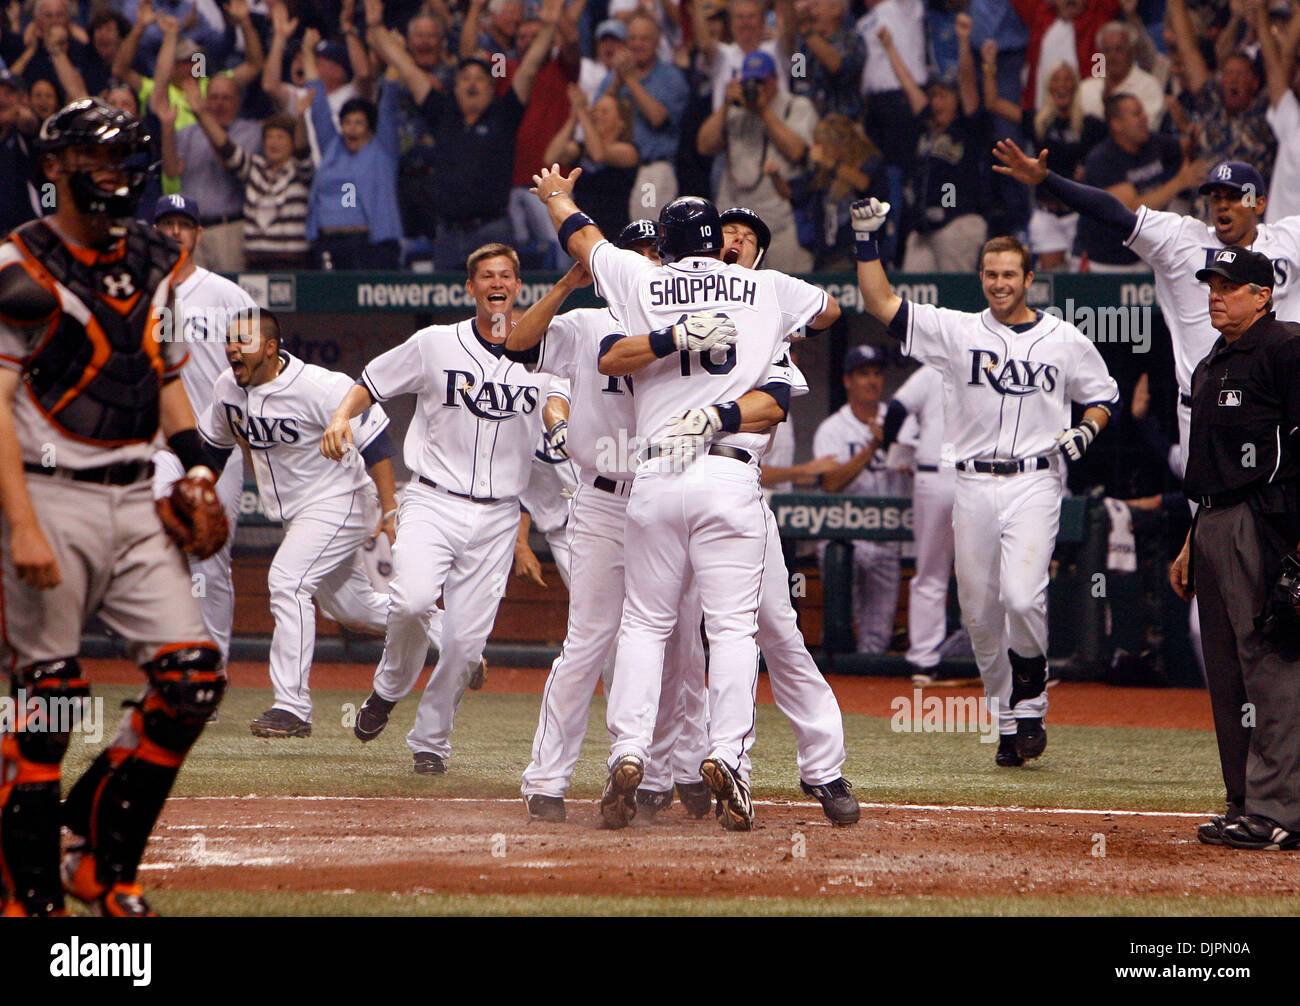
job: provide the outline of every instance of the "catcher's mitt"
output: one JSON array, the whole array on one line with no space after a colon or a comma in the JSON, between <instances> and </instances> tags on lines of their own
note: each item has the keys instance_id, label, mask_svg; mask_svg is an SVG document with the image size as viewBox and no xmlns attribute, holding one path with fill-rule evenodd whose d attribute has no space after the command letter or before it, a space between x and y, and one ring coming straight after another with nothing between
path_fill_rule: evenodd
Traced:
<instances>
[{"instance_id":1,"label":"catcher's mitt","mask_svg":"<svg viewBox=\"0 0 1300 1006\"><path fill-rule=\"evenodd\" d=\"M194 468L176 483L170 495L156 500L155 505L160 520L169 537L187 554L199 559L206 559L221 549L228 537L229 529L227 518L215 490L215 480L211 472L200 468Z\"/></svg>"}]
</instances>

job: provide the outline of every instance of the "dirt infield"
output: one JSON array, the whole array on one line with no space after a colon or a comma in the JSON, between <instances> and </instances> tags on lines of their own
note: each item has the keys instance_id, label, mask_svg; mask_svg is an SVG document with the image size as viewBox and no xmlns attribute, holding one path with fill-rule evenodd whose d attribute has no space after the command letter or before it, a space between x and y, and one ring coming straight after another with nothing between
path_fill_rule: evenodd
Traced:
<instances>
[{"instance_id":1,"label":"dirt infield","mask_svg":"<svg viewBox=\"0 0 1300 1006\"><path fill-rule=\"evenodd\" d=\"M676 805L657 819L618 833L600 830L594 801L570 801L570 819L562 825L531 824L518 800L302 798L180 798L169 801L148 853L143 878L151 888L225 891L694 896L854 896L1006 894L1118 896L1180 894L1282 895L1300 888L1291 856L1237 853L1196 843L1193 816L868 805L857 827L832 829L814 804L760 804L757 830L748 834L724 833L713 820L693 821Z\"/></svg>"}]
</instances>

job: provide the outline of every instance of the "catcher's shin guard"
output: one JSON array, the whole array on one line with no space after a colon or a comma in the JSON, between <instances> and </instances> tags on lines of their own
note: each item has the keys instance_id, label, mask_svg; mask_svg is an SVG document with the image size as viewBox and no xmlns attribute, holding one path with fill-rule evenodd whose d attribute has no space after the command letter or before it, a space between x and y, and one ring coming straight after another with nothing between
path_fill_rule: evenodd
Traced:
<instances>
[{"instance_id":1,"label":"catcher's shin guard","mask_svg":"<svg viewBox=\"0 0 1300 1006\"><path fill-rule=\"evenodd\" d=\"M26 915L47 915L64 909L58 872L60 763L68 747L73 715L90 691L75 657L26 666L11 679L15 713L13 731L0 736L0 878L16 904Z\"/></svg>"},{"instance_id":2,"label":"catcher's shin guard","mask_svg":"<svg viewBox=\"0 0 1300 1006\"><path fill-rule=\"evenodd\" d=\"M132 884L149 836L184 759L222 697L227 681L220 675L220 654L216 647L204 643L169 650L144 667L151 681L142 699L133 706L112 745L92 765L73 788L64 807L64 822L83 839L95 858L94 883L89 883L84 871L78 871L78 897L96 897L113 884Z\"/></svg>"},{"instance_id":3,"label":"catcher's shin guard","mask_svg":"<svg viewBox=\"0 0 1300 1006\"><path fill-rule=\"evenodd\" d=\"M1047 675L1047 656L1024 657L1009 649L1008 655L1012 670L1012 690L1009 704L1013 710L1019 702L1036 698L1045 691Z\"/></svg>"}]
</instances>

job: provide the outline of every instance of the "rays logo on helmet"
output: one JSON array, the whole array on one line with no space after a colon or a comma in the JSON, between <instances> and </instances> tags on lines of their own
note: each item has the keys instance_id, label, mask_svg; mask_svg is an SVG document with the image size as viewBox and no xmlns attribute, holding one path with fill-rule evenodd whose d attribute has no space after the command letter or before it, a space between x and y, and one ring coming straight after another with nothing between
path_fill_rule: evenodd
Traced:
<instances>
[{"instance_id":1,"label":"rays logo on helmet","mask_svg":"<svg viewBox=\"0 0 1300 1006\"><path fill-rule=\"evenodd\" d=\"M447 376L446 391L443 408L459 408L462 404L477 418L497 422L506 421L520 414L529 415L536 409L538 389L533 385L515 386L488 380L475 390L475 375L469 371L445 370Z\"/></svg>"}]
</instances>

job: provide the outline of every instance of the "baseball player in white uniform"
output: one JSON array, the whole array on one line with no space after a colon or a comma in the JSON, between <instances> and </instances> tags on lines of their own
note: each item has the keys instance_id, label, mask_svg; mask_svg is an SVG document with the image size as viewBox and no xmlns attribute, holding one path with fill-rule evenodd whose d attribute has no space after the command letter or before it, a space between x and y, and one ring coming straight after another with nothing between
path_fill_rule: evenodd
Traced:
<instances>
[{"instance_id":1,"label":"baseball player in white uniform","mask_svg":"<svg viewBox=\"0 0 1300 1006\"><path fill-rule=\"evenodd\" d=\"M535 176L537 196L547 205L563 246L590 270L613 315L631 331L652 334L607 338L598 365L608 377L634 374L636 432L651 444L641 456L627 508L627 539L655 544L627 555L624 618L607 721L613 739L609 774L601 806L606 826L623 828L635 814L635 791L643 778L659 704L665 642L675 622L685 576L692 574L700 594L710 646L709 754L700 765L702 779L719 800L724 828L750 830L754 814L743 762L753 738L757 673L756 617L766 546L755 455L767 438L743 432L737 399L767 379L777 349L791 330L806 321L821 329L837 320L839 306L820 289L779 274L752 271L721 262L721 229L717 209L705 200L686 196L669 203L660 214L662 267L609 243L571 200L574 176L564 177L556 168ZM778 419L785 415L778 388L773 388Z\"/></svg>"},{"instance_id":2,"label":"baseball player in white uniform","mask_svg":"<svg viewBox=\"0 0 1300 1006\"><path fill-rule=\"evenodd\" d=\"M1242 246L1271 258L1275 274L1274 302L1278 320L1300 321L1300 296L1293 296L1290 280L1300 269L1300 215L1287 217L1269 225L1262 222L1267 203L1264 182L1257 169L1242 161L1225 161L1214 166L1198 192L1208 198L1210 222L1206 224L1194 217L1140 207L1135 214L1108 192L1068 180L1046 170L1046 151L1033 160L1011 140L1002 140L996 145L994 170L1029 185L1040 185L1071 208L1109 225L1125 236L1125 242L1154 272L1157 301L1170 332L1179 394L1178 417L1184 467L1190 428L1190 381L1195 366L1207 355L1219 335L1210 323L1208 300L1195 272L1212 264L1214 253L1228 246Z\"/></svg>"},{"instance_id":3,"label":"baseball player in white uniform","mask_svg":"<svg viewBox=\"0 0 1300 1006\"><path fill-rule=\"evenodd\" d=\"M441 654L419 705L415 725L407 737L417 774L444 774L456 708L477 668L506 586L520 519L519 495L525 488L541 428L541 414L551 379L501 356L521 282L517 254L506 245L488 244L469 255L467 290L476 303L476 316L454 325L430 326L370 362L334 414L320 444L324 455L339 461L353 438L351 420L373 404L409 392L417 395L415 415L405 438L404 459L412 474L400 504L385 647L371 693L357 715L354 731L363 742L379 736L395 704L414 687L426 645L426 620L441 594L444 611Z\"/></svg>"},{"instance_id":4,"label":"baseball player in white uniform","mask_svg":"<svg viewBox=\"0 0 1300 1006\"><path fill-rule=\"evenodd\" d=\"M266 516L283 521L285 534L269 570L268 586L275 623L270 654L270 675L274 693L274 705L250 724L254 736L276 738L311 736L312 709L309 681L315 638L315 598L326 615L345 625L381 635L386 629L388 595L374 591L360 552L372 535L392 530L391 512L396 509L392 456L396 452L387 433L388 417L375 405L352 424L357 453L341 466L321 457L318 444L335 408L354 383L345 375L302 362L283 350L279 324L273 313L255 308L232 320L227 353L229 365L213 387L211 407L200 417L200 432L213 447L232 456L236 447L249 453Z\"/></svg>"},{"instance_id":5,"label":"baseball player in white uniform","mask_svg":"<svg viewBox=\"0 0 1300 1006\"><path fill-rule=\"evenodd\" d=\"M226 334L231 317L255 305L251 297L234 282L194 264L193 256L203 234L197 201L180 194L160 197L155 209L154 227L174 240L191 256L181 268L172 306L172 338L180 337L189 350L189 358L180 375L197 418L209 413L214 383L226 369ZM222 549L207 560L188 559L206 631L221 650L223 665L228 661L234 612L234 594L231 561L244 478L244 458L238 452L230 457L217 484L218 496L225 510L231 533ZM185 475L175 453L163 449L154 455L153 493L156 499L171 495L174 484Z\"/></svg>"},{"instance_id":6,"label":"baseball player in white uniform","mask_svg":"<svg viewBox=\"0 0 1300 1006\"><path fill-rule=\"evenodd\" d=\"M888 403L884 427L884 443L888 446L905 429L904 422L917 424L917 442L914 448L915 473L913 477L913 535L915 543L915 572L909 584L909 648L906 656L915 686L932 685L939 676L940 651L946 637L948 588L954 557L952 513L956 482L954 458L943 456L944 434L944 376L935 367L923 366L910 375Z\"/></svg>"},{"instance_id":7,"label":"baseball player in white uniform","mask_svg":"<svg viewBox=\"0 0 1300 1006\"><path fill-rule=\"evenodd\" d=\"M526 513L521 523L519 542L527 549L527 532L530 527L544 536L551 551L557 570L567 590L570 586L571 557L567 529L571 500L578 484L578 473L568 454L566 445L569 409L569 385L567 380L555 379L549 389L547 402L543 409L543 423L545 427L534 455L527 484L520 496L520 504ZM545 586L538 567L535 578L540 585Z\"/></svg>"},{"instance_id":8,"label":"baseball player in white uniform","mask_svg":"<svg viewBox=\"0 0 1300 1006\"><path fill-rule=\"evenodd\" d=\"M1040 756L1046 748L1047 588L1060 511L1062 455L1077 461L1119 405L1118 389L1094 345L1070 323L1027 307L1026 295L1033 278L1028 250L1012 237L998 237L985 244L980 256L980 278L989 309L973 314L905 301L895 295L880 263L874 235L885 220L889 205L872 199L854 202L851 215L857 239L858 276L866 310L886 324L907 354L942 371L945 389L945 415L963 418L946 429L958 472L953 517L959 602L992 712L995 704L1001 734L996 764L1011 767ZM1072 402L1086 406L1080 424L1070 428Z\"/></svg>"},{"instance_id":9,"label":"baseball player in white uniform","mask_svg":"<svg viewBox=\"0 0 1300 1006\"><path fill-rule=\"evenodd\" d=\"M813 450L815 457L834 456L841 464L821 475L820 484L825 491L872 496L905 496L908 492L906 476L888 467L882 430L887 407L882 400L885 353L870 344L849 348L843 363L843 379L849 401L819 425L814 435ZM886 653L892 638L900 583L901 541L854 540L853 545L853 604L858 653L877 655ZM824 558L827 542L821 542L818 553Z\"/></svg>"}]
</instances>

